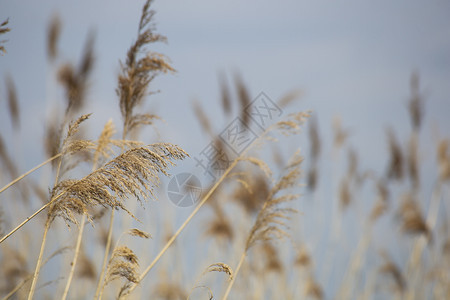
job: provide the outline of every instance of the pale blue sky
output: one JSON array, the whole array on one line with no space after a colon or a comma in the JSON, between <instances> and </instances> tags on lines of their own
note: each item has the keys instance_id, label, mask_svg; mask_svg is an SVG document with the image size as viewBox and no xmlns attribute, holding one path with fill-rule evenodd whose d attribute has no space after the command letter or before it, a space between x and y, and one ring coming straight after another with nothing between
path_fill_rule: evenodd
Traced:
<instances>
[{"instance_id":1,"label":"pale blue sky","mask_svg":"<svg viewBox=\"0 0 450 300\"><path fill-rule=\"evenodd\" d=\"M428 96L427 109L428 120L439 122L442 129L449 126L446 115L450 108L450 3L443 1L380 1L374 2L344 1L339 3L326 1L199 1L155 1L157 30L168 37L169 44L154 47L169 56L178 72L155 80L153 87L163 92L149 99L149 106L169 123L160 125L162 131L190 149L189 140L201 133L191 113L191 101L197 98L211 115L218 112L218 72L224 72L232 82L234 72L240 72L254 97L262 90L276 100L291 89L301 89L305 94L297 109L314 109L325 122L329 122L332 115L340 114L347 125L355 129L354 135L360 145L367 130L378 129L377 137L385 139L382 124L401 120L404 127L408 126L405 105L409 92L409 76L414 69L420 72L423 88ZM11 74L18 88L24 123L21 129L37 140L42 134L48 98L59 101L51 79L52 70L46 60L45 44L46 30L50 17L57 12L64 21L60 44L61 61L79 59L88 31L93 30L96 34L95 50L97 59L89 97L93 105L86 110L94 113L93 124L104 124L111 116L120 127L115 90L119 59L123 58L135 34L142 1L22 1L0 0L0 16L2 20L9 17L12 30L6 37L8 54L0 58L0 76ZM181 121L192 126L192 135L185 135ZM7 121L2 121L2 127L10 129ZM330 123L323 123L322 129L327 129ZM6 97L2 84L1 97ZM225 125L219 122L217 130ZM193 146L192 151L201 151Z\"/></svg>"}]
</instances>

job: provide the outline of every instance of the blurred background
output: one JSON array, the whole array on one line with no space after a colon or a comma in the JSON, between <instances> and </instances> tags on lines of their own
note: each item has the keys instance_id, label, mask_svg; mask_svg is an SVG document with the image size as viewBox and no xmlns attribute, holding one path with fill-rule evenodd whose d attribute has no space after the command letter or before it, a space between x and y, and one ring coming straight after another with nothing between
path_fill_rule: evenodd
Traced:
<instances>
[{"instance_id":1,"label":"blurred background","mask_svg":"<svg viewBox=\"0 0 450 300\"><path fill-rule=\"evenodd\" d=\"M352 137L369 159L373 159L379 151L380 140L384 139L383 125L396 122L402 131L409 125L406 107L409 94L411 72L420 73L421 92L426 96L426 123L448 129L450 61L450 4L445 1L412 1L364 3L349 0L339 4L327 1L284 1L277 3L270 1L154 1L156 31L168 37L167 45L155 44L151 50L162 52L170 58L177 74L158 77L153 84L153 89L162 91L148 100L150 109L167 121L160 129L193 152L198 151L191 142L199 133L192 111L192 100L197 99L209 115L218 115L220 94L218 77L221 73L231 81L236 73L240 74L254 98L262 91L275 101L294 89L304 93L298 105L301 109L313 109L323 122L330 122L338 114L352 130ZM42 135L42 122L47 112L43 107L51 101L58 101L52 65L48 61L46 51L46 35L51 18L57 14L62 22L61 39L58 48L60 61L79 61L89 33L93 32L95 36L94 48L96 56L93 80L88 94L89 106L86 110L95 114L95 120L103 125L109 118L119 119L115 90L120 59L124 58L129 45L135 37L142 1L78 1L74 3L66 1L14 1L2 0L0 14L2 20L9 18L11 31L5 38L8 54L2 57L0 64L3 77L9 74L15 82L23 116L22 128L36 142ZM192 135L187 135L179 129L185 122L192 125ZM331 125L324 123L321 127L326 137ZM1 98L6 98L4 84Z\"/></svg>"},{"instance_id":2,"label":"blurred background","mask_svg":"<svg viewBox=\"0 0 450 300\"><path fill-rule=\"evenodd\" d=\"M340 264L347 266L346 247L341 248L343 259L332 268L326 265L335 259L327 252L329 247L339 245L338 233L327 231L338 205L337 201L327 202L339 197L340 173L347 169L347 150L352 149L358 154L359 169L384 174L388 171L390 150L386 132L389 127L394 128L395 136L406 145L412 130L408 105L413 97L418 96L423 100L423 122L419 133L422 188L420 196L430 198L436 179L436 147L440 139L449 135L450 119L450 1L380 1L372 2L350 1L256 1L156 0L153 4L156 31L168 37L167 44L153 44L147 49L168 55L177 73L156 77L149 89L158 92L147 99L145 110L158 115L165 121L157 122L156 129L143 130L140 138L145 144L161 140L178 144L194 158L210 141L193 110L193 102L200 104L216 133L220 133L231 121L222 113L220 80L230 87L230 92L236 96L235 84L242 79L252 100L262 92L275 102L294 94L299 98L282 110L284 115L296 111L312 110L322 145L318 191L304 190L305 200L323 199L316 207L303 203L297 206L305 215L296 237L300 240L312 240L310 247L319 266L317 272L327 296L335 294L339 288ZM94 113L87 126L98 129L87 132L91 138L97 137L100 129L111 118L120 129L121 119L116 92L117 76L129 46L136 37L142 1L22 1L0 0L0 22L9 19L10 32L0 37L7 52L0 57L0 124L2 137L20 170L27 170L45 159L44 149L41 145L47 120L52 118L52 106L61 104L64 93L59 87L56 75L60 63L80 61L89 35L94 37L94 68L83 113ZM13 128L7 108L7 77L14 81L20 110L20 134ZM47 53L47 33L51 20L57 16L62 23L57 60L50 60ZM310 167L311 143L306 130L299 138L286 144L286 149L300 148L305 156L305 169ZM383 243L396 243L396 235L387 234L390 223L373 238ZM336 147L336 132L340 127L345 133L344 147ZM172 172L192 171L195 162L190 160ZM391 251L399 265L407 245ZM171 206L179 221L184 219L187 211ZM350 234L347 240L350 249L355 249L358 238ZM351 231L355 224L350 217L346 230ZM371 193L362 189L357 195L363 198ZM429 205L426 200L423 204L425 212ZM305 170L304 184L308 184ZM289 155L281 149L281 155ZM363 206L369 212L370 206Z\"/></svg>"}]
</instances>

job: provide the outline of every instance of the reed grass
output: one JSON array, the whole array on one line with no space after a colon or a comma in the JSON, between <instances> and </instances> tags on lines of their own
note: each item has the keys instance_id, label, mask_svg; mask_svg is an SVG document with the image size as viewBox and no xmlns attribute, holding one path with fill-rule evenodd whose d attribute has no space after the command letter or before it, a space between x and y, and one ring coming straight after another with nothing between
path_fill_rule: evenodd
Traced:
<instances>
[{"instance_id":1,"label":"reed grass","mask_svg":"<svg viewBox=\"0 0 450 300\"><path fill-rule=\"evenodd\" d=\"M85 112L97 58L103 54L95 52L95 35L88 34L79 63L64 61L60 47L63 20L55 15L50 21L47 34L47 58L53 68L62 93L61 105L47 108L53 113L45 122L45 135L42 145L46 157L21 175L22 164L8 141L0 134L0 232L0 296L4 299L40 299L46 297L68 299L143 299L330 299L450 299L450 252L449 223L447 219L450 175L450 144L448 136L436 137L434 146L428 143L426 99L421 87L419 72L413 72L410 79L410 96L406 107L410 121L410 131L406 134L385 123L386 139L382 145L388 150L383 171L379 166L368 166L369 159L352 144L352 135L357 129L345 127L346 120L336 118L332 124L333 137L328 142L320 134L326 123L316 111L296 112L299 91L287 93L276 102L286 113L258 133L258 137L237 156L220 136L219 118L212 120L198 100L191 105L206 139L229 159L215 180L204 188L195 207L183 209L166 204L162 177L172 177L171 168L190 157L180 145L159 141L141 142L140 132L161 118L144 106L157 89L153 86L156 76L176 72L167 56L150 50L155 43L166 43L166 37L156 32L152 0L143 4L135 37L119 65L117 81L117 109L122 118L117 128L112 118L100 129L87 127L98 114ZM218 101L223 113L223 128L238 116L245 126L252 127L253 120L247 110L252 101L252 94L238 72L228 80L226 73L219 73L218 85L220 93ZM19 136L25 118L14 79L7 74L5 82L7 102L0 101L12 131ZM8 19L0 24L0 36L10 32ZM1 60L7 58L7 42L0 41ZM301 133L305 122L309 126L306 137ZM28 201L15 201L20 196ZM435 157L428 157L431 148ZM98 136L93 141L86 136Z\"/></svg>"}]
</instances>

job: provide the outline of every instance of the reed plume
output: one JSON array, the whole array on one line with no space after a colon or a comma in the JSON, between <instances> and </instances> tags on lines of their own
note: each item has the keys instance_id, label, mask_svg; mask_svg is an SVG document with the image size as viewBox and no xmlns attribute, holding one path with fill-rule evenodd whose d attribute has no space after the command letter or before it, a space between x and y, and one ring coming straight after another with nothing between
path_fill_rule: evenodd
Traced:
<instances>
[{"instance_id":1,"label":"reed plume","mask_svg":"<svg viewBox=\"0 0 450 300\"><path fill-rule=\"evenodd\" d=\"M401 219L401 227L404 232L414 234L424 234L427 238L431 239L431 232L424 218L418 203L410 193L408 193L403 196L403 198L399 212Z\"/></svg>"},{"instance_id":2,"label":"reed plume","mask_svg":"<svg viewBox=\"0 0 450 300\"><path fill-rule=\"evenodd\" d=\"M104 284L100 293L99 298L101 298L104 287L109 283L115 280L120 279L125 279L125 283L122 287L119 293L119 296L130 288L130 283L139 283L139 278L138 269L139 267L138 258L132 250L126 246L117 246L113 251L107 270Z\"/></svg>"},{"instance_id":3,"label":"reed plume","mask_svg":"<svg viewBox=\"0 0 450 300\"><path fill-rule=\"evenodd\" d=\"M67 102L66 109L66 116L79 111L84 104L85 98L89 84L89 77L92 72L95 60L93 51L94 39L92 33L87 40L82 58L77 67L75 67L70 63L63 64L60 68L58 74L58 79L65 89ZM52 51L53 46L50 45L49 51Z\"/></svg>"},{"instance_id":4,"label":"reed plume","mask_svg":"<svg viewBox=\"0 0 450 300\"><path fill-rule=\"evenodd\" d=\"M51 218L58 216L71 223L77 223L75 216L77 214L88 213L88 209L98 206L109 207L113 209L121 209L132 215L125 207L124 201L130 194L139 201L149 198L155 198L153 190L155 186L159 186L159 180L158 173L168 175L166 170L169 166L174 165L175 160L184 159L188 154L179 147L175 145L167 143L158 143L142 147L134 148L120 155L102 167L83 178L79 180L66 180L62 181L53 189L52 194L53 208L48 212Z\"/></svg>"},{"instance_id":5,"label":"reed plume","mask_svg":"<svg viewBox=\"0 0 450 300\"><path fill-rule=\"evenodd\" d=\"M287 226L286 222L291 214L297 212L293 209L288 207L283 207L283 205L298 198L300 195L286 193L282 193L297 186L300 173L300 165L303 159L297 151L284 171L287 173L279 179L274 185L270 191L264 204L259 212L247 238L243 252L236 268L234 276L228 285L227 289L223 297L224 300L227 299L239 271L250 248L261 242L267 242L284 237L288 237L289 235L286 230ZM289 121L283 121L283 123L279 124L280 128L284 128L289 125Z\"/></svg>"},{"instance_id":6,"label":"reed plume","mask_svg":"<svg viewBox=\"0 0 450 300\"><path fill-rule=\"evenodd\" d=\"M0 35L2 35L10 31L11 29L8 27L7 26L9 22L9 19L8 19L4 21L0 24ZM2 44L6 41L1 40L0 43L0 54L2 54L2 55L6 53L6 50L4 46Z\"/></svg>"},{"instance_id":7,"label":"reed plume","mask_svg":"<svg viewBox=\"0 0 450 300\"><path fill-rule=\"evenodd\" d=\"M124 137L132 130L141 125L152 124L156 116L152 114L136 114L134 110L141 105L145 98L149 93L149 85L156 76L162 73L173 72L175 71L169 62L167 57L159 53L146 51L146 46L153 43L160 42L166 42L166 37L155 32L151 23L155 12L149 8L153 0L147 0L143 7L138 29L138 36L136 40L129 49L127 53L127 58L125 62L121 62L121 73L118 79L118 87L115 91L119 97L119 103L124 125ZM146 53L142 56L141 57L141 53Z\"/></svg>"},{"instance_id":8,"label":"reed plume","mask_svg":"<svg viewBox=\"0 0 450 300\"><path fill-rule=\"evenodd\" d=\"M231 268L231 267L224 263L215 263L208 266L204 273L215 272L221 272L227 274L229 279L231 280L233 277L233 272Z\"/></svg>"}]
</instances>

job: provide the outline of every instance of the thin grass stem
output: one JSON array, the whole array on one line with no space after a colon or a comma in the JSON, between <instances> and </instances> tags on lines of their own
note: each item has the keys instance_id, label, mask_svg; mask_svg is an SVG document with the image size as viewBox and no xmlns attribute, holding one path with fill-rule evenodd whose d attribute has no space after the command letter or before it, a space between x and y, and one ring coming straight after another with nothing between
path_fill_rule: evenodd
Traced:
<instances>
[{"instance_id":1,"label":"thin grass stem","mask_svg":"<svg viewBox=\"0 0 450 300\"><path fill-rule=\"evenodd\" d=\"M239 272L246 256L247 252L247 250L245 250L242 254L240 258L239 262L235 270L234 275L229 283L227 287L227 289L222 299L225 300L227 299L232 287Z\"/></svg>"},{"instance_id":2,"label":"thin grass stem","mask_svg":"<svg viewBox=\"0 0 450 300\"><path fill-rule=\"evenodd\" d=\"M50 226L50 219L47 219L46 223L45 224L44 232L43 236L39 255L35 270L33 277L33 279L30 291L29 290L28 300L32 300L36 286L37 281L39 274L42 261L43 254L45 247L47 236L48 231Z\"/></svg>"},{"instance_id":3,"label":"thin grass stem","mask_svg":"<svg viewBox=\"0 0 450 300\"><path fill-rule=\"evenodd\" d=\"M104 282L107 265L109 255L109 251L111 246L112 238L112 233L114 218L114 209L112 209L110 217L110 223L108 232L107 243L105 249L105 251L101 269L99 280L97 284L96 292L94 298L95 299L101 299L104 287L103 280Z\"/></svg>"},{"instance_id":4,"label":"thin grass stem","mask_svg":"<svg viewBox=\"0 0 450 300\"><path fill-rule=\"evenodd\" d=\"M72 280L75 268L79 254L82 238L85 224L86 220L86 214L83 214L79 231L76 244L75 251L72 261L67 283L62 297L61 299L64 300L66 299Z\"/></svg>"},{"instance_id":5,"label":"thin grass stem","mask_svg":"<svg viewBox=\"0 0 450 300\"><path fill-rule=\"evenodd\" d=\"M60 157L62 154L63 153L59 153L54 156L43 162L37 166L31 169L25 173L15 179L0 189L0 193L1 193L22 179L40 168L45 165Z\"/></svg>"}]
</instances>

